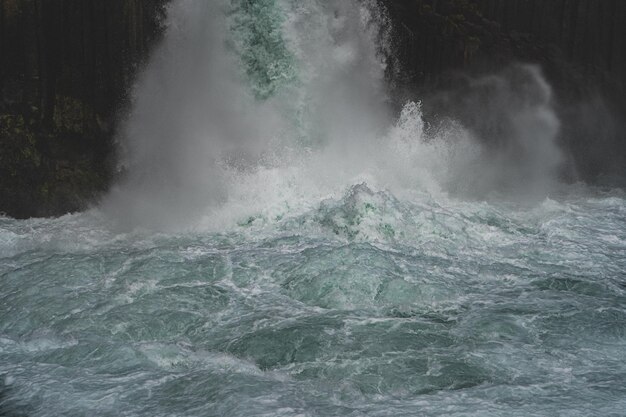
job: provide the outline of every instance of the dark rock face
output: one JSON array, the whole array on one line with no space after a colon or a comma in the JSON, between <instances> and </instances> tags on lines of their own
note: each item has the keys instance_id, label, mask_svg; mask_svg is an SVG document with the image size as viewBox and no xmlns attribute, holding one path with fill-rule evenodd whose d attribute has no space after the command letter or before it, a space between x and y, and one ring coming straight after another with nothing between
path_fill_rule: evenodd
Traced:
<instances>
[{"instance_id":1,"label":"dark rock face","mask_svg":"<svg viewBox=\"0 0 626 417\"><path fill-rule=\"evenodd\" d=\"M125 107L130 84L136 68L146 56L150 45L159 34L165 0L146 1L136 0L0 0L0 212L19 218L58 215L81 209L106 189L111 179L113 152L113 130L117 112Z\"/></svg>"},{"instance_id":2,"label":"dark rock face","mask_svg":"<svg viewBox=\"0 0 626 417\"><path fill-rule=\"evenodd\" d=\"M430 81L441 82L440 74L446 70L501 65L513 60L528 60L549 65L566 63L575 70L581 79L593 78L595 82L610 84L615 88L626 89L626 2L617 0L389 0L383 0L395 24L397 47L404 65L405 77L418 84ZM567 86L585 90L585 83L574 83Z\"/></svg>"},{"instance_id":3,"label":"dark rock face","mask_svg":"<svg viewBox=\"0 0 626 417\"><path fill-rule=\"evenodd\" d=\"M485 18L498 22L505 31L518 34L526 33L557 46L562 57L571 63L579 66L582 74L595 77L604 82L613 83L622 87L626 86L626 2L619 0L513 0L505 2L496 0L479 0L478 3Z\"/></svg>"}]
</instances>

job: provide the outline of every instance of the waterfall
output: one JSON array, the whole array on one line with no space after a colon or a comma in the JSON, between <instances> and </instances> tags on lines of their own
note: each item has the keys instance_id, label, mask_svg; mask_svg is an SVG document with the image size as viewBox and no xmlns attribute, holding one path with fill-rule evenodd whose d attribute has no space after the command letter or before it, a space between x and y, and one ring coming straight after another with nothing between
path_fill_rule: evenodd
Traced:
<instances>
[{"instance_id":1,"label":"waterfall","mask_svg":"<svg viewBox=\"0 0 626 417\"><path fill-rule=\"evenodd\" d=\"M222 223L224 213L243 217L279 206L312 205L326 196L336 195L355 183L366 182L371 186L396 192L414 191L484 197L493 191L539 190L544 196L561 158L554 142L560 126L552 107L550 89L538 70L528 66L475 81L476 87L456 99L470 109L475 125L493 125L504 146L495 146L480 135L485 132L457 123L440 130L426 129L419 103L408 102L400 116L394 116L387 89L386 62L393 57L391 24L382 5L373 0L298 1L294 0L228 1L176 0L168 8L165 38L135 86L133 108L120 129L121 167L126 174L102 205L126 226L143 225L156 228L191 227L203 219Z\"/></svg>"}]
</instances>

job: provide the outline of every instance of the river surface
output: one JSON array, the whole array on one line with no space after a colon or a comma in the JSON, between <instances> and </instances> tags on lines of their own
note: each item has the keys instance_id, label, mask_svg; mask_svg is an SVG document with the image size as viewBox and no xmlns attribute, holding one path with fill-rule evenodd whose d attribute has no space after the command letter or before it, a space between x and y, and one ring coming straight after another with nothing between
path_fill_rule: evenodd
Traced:
<instances>
[{"instance_id":1,"label":"river surface","mask_svg":"<svg viewBox=\"0 0 626 417\"><path fill-rule=\"evenodd\" d=\"M0 373L3 385L0 410L21 415L271 416L556 415L623 415L626 405L626 199L623 193L582 190L523 209L500 204L443 200L402 201L361 184L348 189L343 197L324 201L302 213L277 219L251 218L222 232L151 233L145 232L119 233L111 230L97 211L50 220L0 220Z\"/></svg>"}]
</instances>

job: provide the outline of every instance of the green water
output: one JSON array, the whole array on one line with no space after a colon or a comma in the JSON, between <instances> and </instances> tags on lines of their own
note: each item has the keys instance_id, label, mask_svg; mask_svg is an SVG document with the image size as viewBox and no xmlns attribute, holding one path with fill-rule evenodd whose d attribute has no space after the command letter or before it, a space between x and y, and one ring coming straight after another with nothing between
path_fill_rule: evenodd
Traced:
<instances>
[{"instance_id":1,"label":"green water","mask_svg":"<svg viewBox=\"0 0 626 417\"><path fill-rule=\"evenodd\" d=\"M3 383L0 409L6 415L286 416L515 415L622 415L626 403L626 201L622 193L578 190L558 200L546 200L531 208L516 209L506 205L444 200L403 201L360 185L348 190L342 198L323 201L309 211L275 220L259 218L224 231L159 234L144 232L116 233L98 211L51 220L0 220L0 373Z\"/></svg>"}]
</instances>

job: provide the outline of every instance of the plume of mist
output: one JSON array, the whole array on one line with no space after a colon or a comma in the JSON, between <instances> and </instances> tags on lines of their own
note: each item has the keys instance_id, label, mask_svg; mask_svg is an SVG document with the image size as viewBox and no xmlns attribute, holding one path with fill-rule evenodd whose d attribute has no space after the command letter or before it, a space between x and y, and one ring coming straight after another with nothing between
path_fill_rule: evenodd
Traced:
<instances>
[{"instance_id":1,"label":"plume of mist","mask_svg":"<svg viewBox=\"0 0 626 417\"><path fill-rule=\"evenodd\" d=\"M283 122L279 114L255 102L251 92L242 81L237 59L227 48L229 28L224 16L227 5L224 1L202 1L180 0L171 3L168 12L166 36L135 87L133 110L121 128L122 164L127 172L126 177L113 191L105 203L105 208L114 213L116 217L130 225L145 224L156 227L166 227L170 224L184 224L203 213L208 206L218 203L226 198L227 192L221 180L220 163L226 160L240 161L257 157L273 138Z\"/></svg>"},{"instance_id":2,"label":"plume of mist","mask_svg":"<svg viewBox=\"0 0 626 417\"><path fill-rule=\"evenodd\" d=\"M552 107L552 92L536 67L520 66L501 74L470 81L464 90L440 96L439 104L455 110L455 122L441 125L439 129L426 129L420 103L408 103L397 121L393 118L385 80L386 54L390 54L388 20L375 0L265 0L257 2L233 1L176 0L169 6L165 39L138 80L134 93L134 105L119 134L126 175L103 203L103 208L126 227L143 226L160 229L187 228L202 222L217 228L253 213L314 205L356 183L367 182L370 186L408 195L422 192L483 197L494 191L529 195L546 193L562 158L554 142L560 126Z\"/></svg>"},{"instance_id":3,"label":"plume of mist","mask_svg":"<svg viewBox=\"0 0 626 417\"><path fill-rule=\"evenodd\" d=\"M309 2L268 0L257 4L220 1L176 0L168 8L165 39L156 51L135 86L133 108L120 131L122 165L126 176L103 203L103 208L128 226L140 224L158 228L190 224L210 208L223 204L228 198L232 171L247 172L268 164L284 163L290 150L299 147L298 154L331 142L347 153L352 139L370 140L386 126L382 119L388 118L384 84L384 63L375 39L378 35L373 10L357 1L313 1ZM283 75L275 70L276 56L271 48L289 49L294 54L280 53L281 59L294 61L283 65L282 71L293 71L297 76L286 76L282 87L251 85L256 82L274 82ZM246 42L254 33L237 33L250 28L257 30L281 31L271 42ZM252 61L247 63L244 48L258 47L262 47L251 54ZM245 66L262 73L260 79L252 79ZM259 97L258 91L272 92L268 97Z\"/></svg>"}]
</instances>

